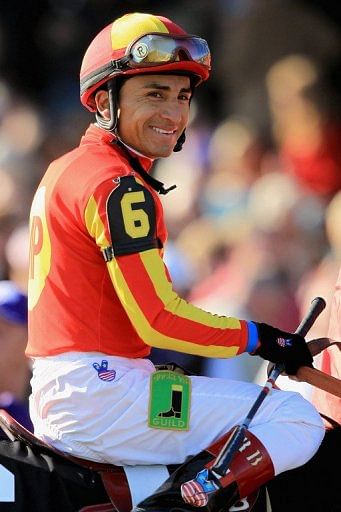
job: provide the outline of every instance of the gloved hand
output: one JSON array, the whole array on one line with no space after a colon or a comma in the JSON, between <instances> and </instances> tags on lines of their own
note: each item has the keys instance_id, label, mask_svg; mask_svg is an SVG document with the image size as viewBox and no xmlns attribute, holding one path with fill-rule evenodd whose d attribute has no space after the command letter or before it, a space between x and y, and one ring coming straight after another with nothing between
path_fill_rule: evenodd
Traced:
<instances>
[{"instance_id":1,"label":"gloved hand","mask_svg":"<svg viewBox=\"0 0 341 512\"><path fill-rule=\"evenodd\" d=\"M297 334L293 334L285 332L264 323L255 323L257 328L260 345L252 355L258 355L264 359L276 363L284 363L285 371L288 375L295 375L301 366L307 366L312 367L313 360L308 347L303 337Z\"/></svg>"}]
</instances>

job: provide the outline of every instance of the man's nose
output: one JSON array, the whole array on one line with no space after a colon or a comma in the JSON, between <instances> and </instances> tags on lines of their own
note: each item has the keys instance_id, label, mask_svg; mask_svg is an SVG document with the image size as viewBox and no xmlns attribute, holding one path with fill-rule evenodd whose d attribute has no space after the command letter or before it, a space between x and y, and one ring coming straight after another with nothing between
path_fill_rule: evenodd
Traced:
<instances>
[{"instance_id":1,"label":"man's nose","mask_svg":"<svg viewBox=\"0 0 341 512\"><path fill-rule=\"evenodd\" d=\"M175 102L168 102L167 104L163 105L163 107L161 113L162 117L171 120L175 123L180 122L180 121L182 117L182 111L180 106Z\"/></svg>"}]
</instances>

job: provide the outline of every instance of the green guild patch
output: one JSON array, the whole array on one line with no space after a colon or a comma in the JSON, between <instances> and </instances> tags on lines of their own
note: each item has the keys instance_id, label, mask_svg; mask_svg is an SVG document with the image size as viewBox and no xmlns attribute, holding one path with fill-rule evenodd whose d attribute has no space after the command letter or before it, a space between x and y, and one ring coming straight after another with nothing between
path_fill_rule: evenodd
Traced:
<instances>
[{"instance_id":1,"label":"green guild patch","mask_svg":"<svg viewBox=\"0 0 341 512\"><path fill-rule=\"evenodd\" d=\"M189 430L190 406L191 382L188 376L165 370L160 370L151 374L150 387L150 395L148 421L148 426L152 428L156 428L168 430Z\"/></svg>"}]
</instances>

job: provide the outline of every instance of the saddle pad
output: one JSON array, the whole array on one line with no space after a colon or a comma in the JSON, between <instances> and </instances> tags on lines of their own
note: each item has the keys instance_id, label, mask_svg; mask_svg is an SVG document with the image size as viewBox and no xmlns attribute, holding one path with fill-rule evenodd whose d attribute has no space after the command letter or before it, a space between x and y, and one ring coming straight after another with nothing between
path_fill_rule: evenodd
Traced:
<instances>
[{"instance_id":1,"label":"saddle pad","mask_svg":"<svg viewBox=\"0 0 341 512\"><path fill-rule=\"evenodd\" d=\"M165 465L153 465L145 466L139 465L141 466L123 466L127 478L131 494L132 504L134 506L136 505L154 492L169 476L169 471Z\"/></svg>"}]
</instances>

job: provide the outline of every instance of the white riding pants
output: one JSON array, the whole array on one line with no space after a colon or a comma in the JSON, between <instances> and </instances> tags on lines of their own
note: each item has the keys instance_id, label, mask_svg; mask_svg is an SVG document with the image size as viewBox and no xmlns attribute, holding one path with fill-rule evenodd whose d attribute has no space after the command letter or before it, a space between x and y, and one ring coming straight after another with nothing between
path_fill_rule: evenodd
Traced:
<instances>
[{"instance_id":1,"label":"white riding pants","mask_svg":"<svg viewBox=\"0 0 341 512\"><path fill-rule=\"evenodd\" d=\"M200 376L191 377L192 385L189 431L160 430L149 427L147 422L148 414L150 374L156 369L150 360L144 359L130 359L97 353L70 352L51 357L35 359L33 363L32 392L30 399L30 412L37 436L49 442L62 451L87 459L119 465L160 464L178 464L209 446L235 425L242 423L261 390L258 384ZM249 430L263 443L273 462L276 474L303 464L315 454L324 436L324 425L316 409L298 393L274 390L264 401L251 423ZM107 372L100 375L98 370L103 360L107 362Z\"/></svg>"}]
</instances>

